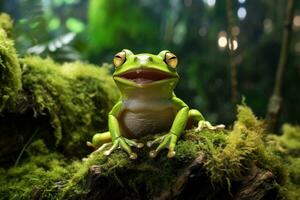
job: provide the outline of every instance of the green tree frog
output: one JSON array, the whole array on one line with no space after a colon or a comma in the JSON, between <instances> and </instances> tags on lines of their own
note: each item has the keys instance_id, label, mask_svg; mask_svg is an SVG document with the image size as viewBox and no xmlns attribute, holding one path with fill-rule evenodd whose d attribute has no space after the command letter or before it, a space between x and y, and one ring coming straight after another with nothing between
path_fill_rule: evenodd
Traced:
<instances>
[{"instance_id":1,"label":"green tree frog","mask_svg":"<svg viewBox=\"0 0 300 200\"><path fill-rule=\"evenodd\" d=\"M150 156L155 157L164 148L168 149L168 157L175 157L175 147L178 139L185 129L189 128L191 124L198 124L197 130L202 130L203 128L214 129L224 128L224 125L212 126L202 115L198 110L193 109L189 109L188 105L176 96L173 91L179 79L179 76L176 70L178 59L174 54L167 50L162 51L157 55L145 53L135 55L129 50L125 49L115 55L113 61L115 68L113 75L114 80L121 93L121 99L117 102L109 113L108 118L108 132L100 133L95 134L91 142L87 142L88 146L92 146L99 151L104 151L104 155L110 155L115 149L120 148L127 152L131 159L136 159L137 155L132 149L132 147L142 148L144 144L137 141L146 136L159 134L163 134L153 140L147 142L147 147L157 146L154 150L150 151ZM104 150L110 146L108 150Z\"/></svg>"}]
</instances>

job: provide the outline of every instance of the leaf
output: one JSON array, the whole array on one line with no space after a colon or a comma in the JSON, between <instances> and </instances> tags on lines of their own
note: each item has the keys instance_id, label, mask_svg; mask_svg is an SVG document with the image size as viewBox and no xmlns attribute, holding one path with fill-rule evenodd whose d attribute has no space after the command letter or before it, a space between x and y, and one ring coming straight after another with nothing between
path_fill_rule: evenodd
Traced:
<instances>
[{"instance_id":1,"label":"leaf","mask_svg":"<svg viewBox=\"0 0 300 200\"><path fill-rule=\"evenodd\" d=\"M71 31L76 33L80 33L81 32L85 29L85 26L83 22L75 18L71 18L67 19L66 23L66 27Z\"/></svg>"}]
</instances>

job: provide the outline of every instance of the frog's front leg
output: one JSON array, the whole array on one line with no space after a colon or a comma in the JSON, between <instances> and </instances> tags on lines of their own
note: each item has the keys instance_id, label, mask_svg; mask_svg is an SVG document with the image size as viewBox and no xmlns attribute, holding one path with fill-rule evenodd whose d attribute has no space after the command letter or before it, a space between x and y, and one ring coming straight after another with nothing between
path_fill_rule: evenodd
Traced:
<instances>
[{"instance_id":1,"label":"frog's front leg","mask_svg":"<svg viewBox=\"0 0 300 200\"><path fill-rule=\"evenodd\" d=\"M119 101L112 109L109 114L108 119L109 132L103 133L103 134L95 135L95 137L105 136L104 134L108 134L111 138L111 146L109 150L104 151L104 155L110 155L115 149L120 148L127 152L129 156L132 160L137 158L137 154L132 151L131 147L133 146L139 148L143 147L143 143L137 143L136 141L128 139L122 136L119 123L117 118L119 115L122 109L123 103L122 101ZM101 151L109 145L106 142L95 151ZM93 137L93 143L97 144L97 138L95 138L95 143Z\"/></svg>"},{"instance_id":2,"label":"frog's front leg","mask_svg":"<svg viewBox=\"0 0 300 200\"><path fill-rule=\"evenodd\" d=\"M156 149L150 152L150 156L152 157L156 157L159 152L164 148L168 148L168 156L169 158L174 157L176 153L174 150L178 139L186 127L187 121L192 120L190 121L198 122L198 126L195 130L200 131L206 128L211 130L222 129L226 127L222 124L214 126L211 125L210 122L206 121L201 113L197 110L193 109L189 110L189 108L183 101L176 97L172 97L173 104L180 108L177 114L170 130L167 134L161 136L154 140L147 143L147 146L151 147L153 144L157 144L158 142L159 146Z\"/></svg>"},{"instance_id":3,"label":"frog's front leg","mask_svg":"<svg viewBox=\"0 0 300 200\"><path fill-rule=\"evenodd\" d=\"M156 157L159 152L164 148L168 148L168 156L169 158L174 157L176 153L175 150L174 150L178 139L185 128L188 118L189 108L183 101L176 97L172 97L172 101L175 106L179 108L179 110L168 133L164 135L159 137L153 141L151 141L147 142L147 146L151 147L154 144L159 143L158 147L154 150L150 151L150 156L152 157Z\"/></svg>"},{"instance_id":4,"label":"frog's front leg","mask_svg":"<svg viewBox=\"0 0 300 200\"><path fill-rule=\"evenodd\" d=\"M123 102L119 101L113 108L109 114L108 120L109 124L109 131L111 135L112 141L112 147L108 150L104 152L104 155L110 155L115 149L120 148L126 151L132 160L137 158L137 154L132 151L131 146L133 146L139 148L143 147L143 143L138 143L134 140L130 140L122 136L120 129L119 120L118 122L117 116L119 116L123 106Z\"/></svg>"}]
</instances>

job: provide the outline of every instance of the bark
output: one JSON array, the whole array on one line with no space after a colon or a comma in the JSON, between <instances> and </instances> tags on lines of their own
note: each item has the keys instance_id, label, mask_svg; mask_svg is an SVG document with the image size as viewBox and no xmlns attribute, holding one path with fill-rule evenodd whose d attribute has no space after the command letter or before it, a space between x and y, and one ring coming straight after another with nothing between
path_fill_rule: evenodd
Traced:
<instances>
[{"instance_id":1,"label":"bark","mask_svg":"<svg viewBox=\"0 0 300 200\"><path fill-rule=\"evenodd\" d=\"M161 191L149 197L142 188L142 187L135 190L127 186L130 184L130 180L126 179L127 177L136 176L143 172L138 169L132 169L127 171L126 176L121 174L116 173L114 177L118 177L117 182L115 179L107 177L106 173L102 171L101 167L98 165L93 165L89 171L87 184L90 191L87 197L88 200L101 199L148 199L161 200L180 199L184 200L225 199L244 200L275 199L278 193L277 186L273 173L259 168L253 164L253 166L243 177L238 180L232 180L230 188L226 183L212 183L209 176L204 168L205 159L203 153L188 166L179 170L178 174L175 181L169 184L167 188L161 189ZM147 177L145 175L145 183Z\"/></svg>"}]
</instances>

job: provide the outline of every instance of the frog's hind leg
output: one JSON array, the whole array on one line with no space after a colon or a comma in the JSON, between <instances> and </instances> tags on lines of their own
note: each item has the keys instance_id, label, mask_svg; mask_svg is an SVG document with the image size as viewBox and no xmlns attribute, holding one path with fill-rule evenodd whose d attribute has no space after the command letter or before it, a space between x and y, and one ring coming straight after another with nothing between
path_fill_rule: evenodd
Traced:
<instances>
[{"instance_id":1,"label":"frog's hind leg","mask_svg":"<svg viewBox=\"0 0 300 200\"><path fill-rule=\"evenodd\" d=\"M192 110L189 110L188 116L188 120L186 126L185 130L186 129L190 129L194 127L197 127L199 122L205 120L203 116L199 111L195 109L190 109Z\"/></svg>"},{"instance_id":2,"label":"frog's hind leg","mask_svg":"<svg viewBox=\"0 0 300 200\"><path fill-rule=\"evenodd\" d=\"M93 147L95 150L97 152L102 150L108 146L111 145L112 140L111 135L109 131L101 133L99 133L95 134L92 139L92 142L89 142L88 140L87 144L86 142L87 146Z\"/></svg>"},{"instance_id":3,"label":"frog's hind leg","mask_svg":"<svg viewBox=\"0 0 300 200\"><path fill-rule=\"evenodd\" d=\"M221 124L214 126L208 121L206 121L202 114L197 110L195 109L191 109L189 112L189 118L186 127L186 129L192 129L190 128L196 127L196 130L199 131L203 130L204 129L208 129L212 130L223 129L225 128L225 125Z\"/></svg>"}]
</instances>

